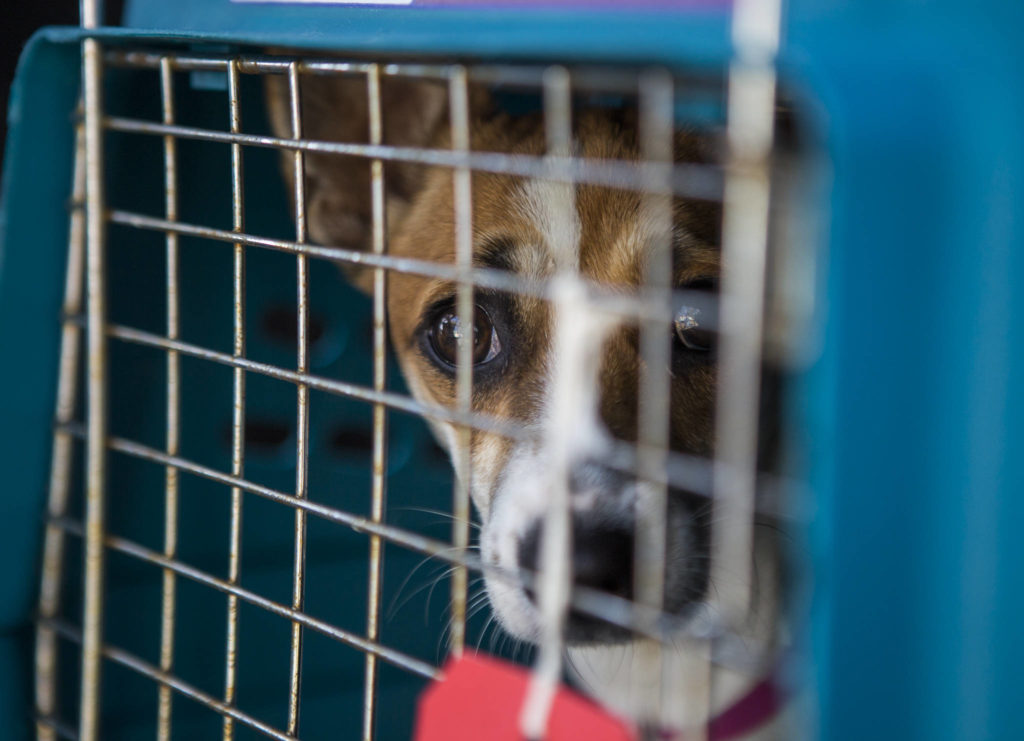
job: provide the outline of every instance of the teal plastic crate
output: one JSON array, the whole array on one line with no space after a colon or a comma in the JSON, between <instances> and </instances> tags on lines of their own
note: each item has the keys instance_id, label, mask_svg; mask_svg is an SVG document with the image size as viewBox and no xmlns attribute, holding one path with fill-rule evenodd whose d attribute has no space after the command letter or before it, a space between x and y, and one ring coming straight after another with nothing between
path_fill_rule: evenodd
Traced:
<instances>
[{"instance_id":1,"label":"teal plastic crate","mask_svg":"<svg viewBox=\"0 0 1024 741\"><path fill-rule=\"evenodd\" d=\"M1018 713L1024 640L1021 630L1024 492L1022 361L1024 357L1024 235L1019 194L1024 191L1022 13L1015 3L792 1L788 5L780 72L828 172L806 204L829 222L818 255L827 276L820 291L819 345L793 392L789 427L804 455L813 516L805 535L814 576L809 658L816 718L808 735L825 739L1024 739L1024 717ZM11 738L27 737L31 716L31 646L42 508L46 492L72 149L72 120L79 73L79 29L42 31L27 47L13 94L0 227L0 446L3 568L0 572L0 713ZM190 0L174 4L132 3L123 28L101 31L109 44L274 45L384 55L412 54L472 60L643 63L722 68L729 56L727 18L718 6L652 11L388 9L255 5ZM324 320L323 370L343 378L368 379L366 304L327 269L314 276L314 309ZM204 343L230 349L229 254L223 245L182 244L183 270L196 275L183 296L183 328ZM344 457L343 448L365 439L365 411L337 399L314 400L314 438L337 461L316 472L310 490L345 498L346 508L368 503L368 472ZM111 379L114 432L161 444L163 367L160 354L133 350L112 366L138 370ZM291 511L246 497L246 534L243 579L288 601ZM359 719L361 657L307 633L309 671L328 682L347 675L352 686L302 699L308 737ZM404 492L417 491L416 506L448 506L448 471L419 423L393 414L392 506ZM311 521L311 561L325 566L311 577L310 608L361 629L362 604L346 604L332 586L364 575L365 538L317 534ZM159 571L110 559L124 590L110 594L108 634L153 660ZM161 245L111 231L112 257L127 267L112 277L112 315L129 305L161 330ZM191 454L224 468L229 371L195 369L195 387L186 388L183 439ZM111 472L111 524L158 549L161 531L145 529L161 504L161 468L121 462ZM182 546L203 568L224 569L226 488L194 481L183 495ZM292 259L251 253L248 309L253 352L284 363L290 350L254 319L270 307L290 304ZM273 423L292 414L292 389L253 383L251 415L266 421L267 449L252 452L250 475L288 490L290 441ZM156 686L108 669L104 686L120 710L104 721L111 738L148 736ZM269 233L290 230L273 156L245 160L250 217ZM159 154L112 141L111 194L138 204L160 196L159 170L144 173L133 166ZM217 695L223 659L218 636L180 636L182 672ZM408 640L411 652L436 652L439 607L423 623L423 595L383 626L387 642ZM223 174L181 190L191 206L228 220L226 153L190 153ZM254 666L240 668L239 706L261 712L263 697L282 698L283 677ZM240 629L276 631L281 639L263 645L268 667L286 667L287 623L242 610ZM382 677L382 707L407 708L419 685L399 673ZM218 717L175 699L176 729L215 734ZM216 601L203 601L180 579L183 615L194 598L196 624L224 622ZM111 104L155 105L128 75L107 93ZM382 711L381 738L403 738L410 719ZM194 115L223 116L221 104L204 112L202 91L184 83ZM389 548L386 573L391 580L417 560ZM246 122L262 115L249 93Z\"/></svg>"}]
</instances>

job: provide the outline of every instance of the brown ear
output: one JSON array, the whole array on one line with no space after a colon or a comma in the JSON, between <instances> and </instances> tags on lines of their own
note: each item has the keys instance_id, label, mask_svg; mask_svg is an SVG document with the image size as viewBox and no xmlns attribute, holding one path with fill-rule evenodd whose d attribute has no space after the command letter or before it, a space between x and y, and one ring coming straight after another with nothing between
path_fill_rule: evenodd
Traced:
<instances>
[{"instance_id":1,"label":"brown ear","mask_svg":"<svg viewBox=\"0 0 1024 741\"><path fill-rule=\"evenodd\" d=\"M371 161L364 157L309 152L305 157L307 221L311 240L321 244L365 251L372 249ZM368 89L366 75L340 76L304 75L300 82L302 133L304 139L365 144L370 140ZM415 147L446 146L447 90L443 83L399 78L382 78L381 83L382 135L384 145ZM387 231L393 231L407 211L424 178L424 166L407 163L387 162L384 172ZM280 138L292 137L288 78L279 74L267 77L266 92L269 115L275 135ZM348 266L345 270L350 279L363 290L371 290L372 270ZM282 167L289 186L294 187L294 159L291 151L282 150Z\"/></svg>"}]
</instances>

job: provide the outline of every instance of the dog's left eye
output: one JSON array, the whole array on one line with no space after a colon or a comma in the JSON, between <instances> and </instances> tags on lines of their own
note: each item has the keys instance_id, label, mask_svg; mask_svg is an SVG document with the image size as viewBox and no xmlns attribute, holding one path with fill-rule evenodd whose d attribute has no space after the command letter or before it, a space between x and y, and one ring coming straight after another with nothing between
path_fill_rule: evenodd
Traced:
<instances>
[{"instance_id":1,"label":"dog's left eye","mask_svg":"<svg viewBox=\"0 0 1024 741\"><path fill-rule=\"evenodd\" d=\"M428 328L428 341L433 352L440 361L449 366L456 367L459 342L463 335L463 331L459 317L453 306L438 313ZM500 339L490 316L485 308L477 304L473 313L473 342L472 359L475 366L489 362L498 356L502 349Z\"/></svg>"}]
</instances>

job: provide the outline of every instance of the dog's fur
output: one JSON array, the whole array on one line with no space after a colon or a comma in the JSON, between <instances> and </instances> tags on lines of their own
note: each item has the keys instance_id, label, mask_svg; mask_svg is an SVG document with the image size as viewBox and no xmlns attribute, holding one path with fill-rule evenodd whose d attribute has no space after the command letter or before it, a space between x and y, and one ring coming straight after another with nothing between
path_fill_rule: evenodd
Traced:
<instances>
[{"instance_id":1,"label":"dog's fur","mask_svg":"<svg viewBox=\"0 0 1024 741\"><path fill-rule=\"evenodd\" d=\"M552 250L570 250L583 276L627 292L641 286L650 249L663 235L639 193L585 185L576 186L574 200L548 183L474 171L471 179L474 264L508 270L533 278L550 278L555 268ZM631 442L637 438L638 386L642 370L637 326L625 323L605 334L599 355L596 410L580 410L580 435L574 443L571 493L577 570L583 558L602 563L602 544L618 543L616 556L631 560L635 507L644 501L645 485L601 465L602 443L609 436ZM490 318L501 352L474 372L473 408L543 432L551 405L554 320L550 303L531 298L478 291L477 301ZM678 728L704 722L706 712L690 690L705 660L682 645L667 652L662 711L654 718L658 679L640 675L635 653L643 644L601 622L572 614L566 631L573 663L585 685L612 706L650 724ZM471 437L471 494L482 523L481 550L486 563L515 570L532 557L539 520L545 515L545 452L540 444L515 442L497 434L474 430ZM389 162L385 171L388 254L450 264L456 259L452 170ZM389 271L387 292L391 339L415 398L434 404L454 405L454 373L434 356L426 340L439 309L455 296L453 283ZM309 233L318 243L367 250L371 244L370 164L364 159L310 153L306 157ZM708 594L709 527L707 501L675 488L670 493L665 608L685 619ZM714 354L677 348L672 362L671 449L706 456L712 449L715 382ZM386 145L449 148L446 90L430 83L385 78L382 88L383 134ZM305 137L332 141L367 142L366 80L308 77L303 80L302 100ZM712 286L719 270L719 206L676 199L673 211L674 281L677 286ZM514 117L494 110L485 91L472 91L472 150L539 155L545 151L543 119L537 115ZM639 159L635 116L605 109L580 110L574 120L574 153L585 158ZM756 651L768 652L776 639L778 555L768 530L758 532L755 606L742 639ZM496 579L487 579L489 597L503 628L517 637L532 641L539 633L537 609L525 590ZM730 704L759 678L723 670L715 673L714 712ZM291 137L285 80L268 80L269 110L277 136ZM705 136L678 134L675 155L679 161L704 161L710 156ZM436 421L431 424L440 442L453 454L458 440L452 425ZM347 268L350 279L364 289L370 288L372 270ZM621 574L611 591L630 596ZM285 177L294 178L290 152L284 155ZM602 586L602 575L590 574L591 585Z\"/></svg>"}]
</instances>

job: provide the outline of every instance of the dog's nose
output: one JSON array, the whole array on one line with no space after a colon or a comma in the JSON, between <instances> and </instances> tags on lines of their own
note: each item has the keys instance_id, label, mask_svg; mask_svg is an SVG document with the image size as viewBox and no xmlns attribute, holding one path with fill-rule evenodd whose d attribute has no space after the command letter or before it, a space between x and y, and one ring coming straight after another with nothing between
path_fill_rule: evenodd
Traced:
<instances>
[{"instance_id":1,"label":"dog's nose","mask_svg":"<svg viewBox=\"0 0 1024 741\"><path fill-rule=\"evenodd\" d=\"M573 526L573 583L627 599L632 599L633 589L633 569L634 537L631 529L591 523L574 517ZM534 523L520 543L518 553L520 567L535 572L539 570L541 563L540 551L541 535L540 523ZM526 589L527 595L532 601L536 601L534 589Z\"/></svg>"}]
</instances>

